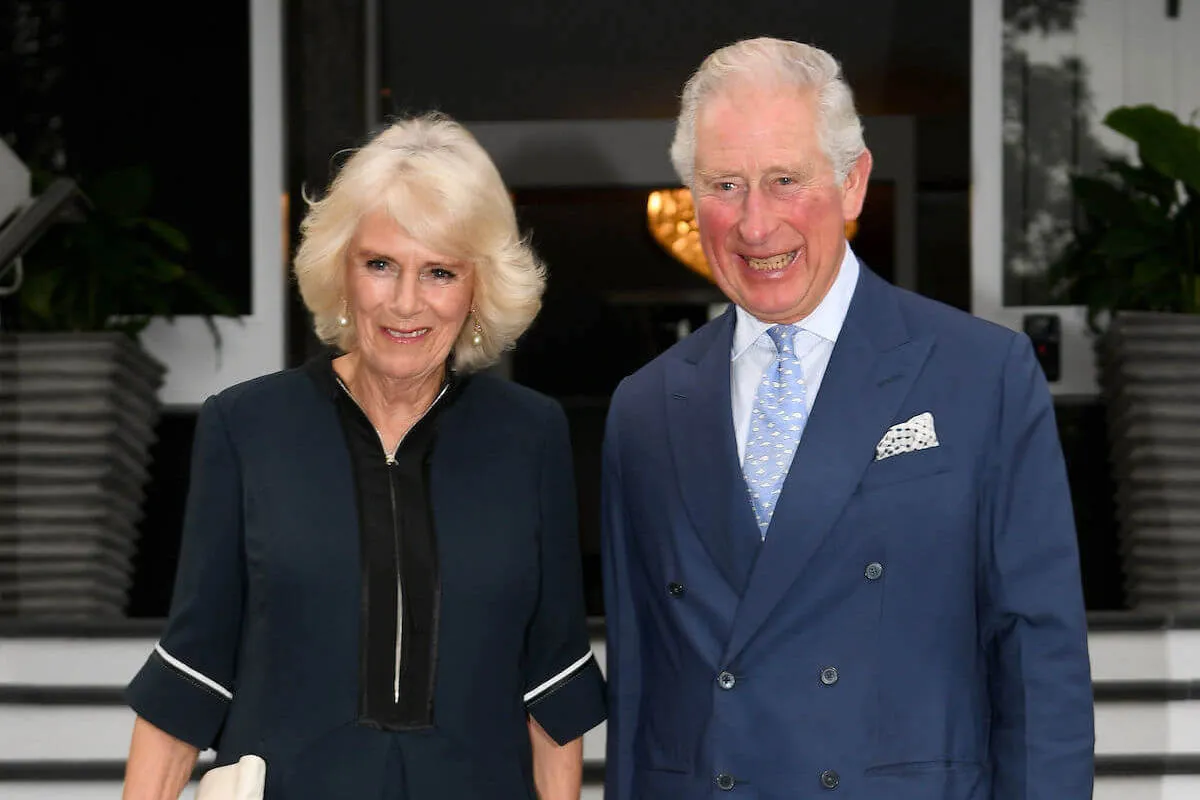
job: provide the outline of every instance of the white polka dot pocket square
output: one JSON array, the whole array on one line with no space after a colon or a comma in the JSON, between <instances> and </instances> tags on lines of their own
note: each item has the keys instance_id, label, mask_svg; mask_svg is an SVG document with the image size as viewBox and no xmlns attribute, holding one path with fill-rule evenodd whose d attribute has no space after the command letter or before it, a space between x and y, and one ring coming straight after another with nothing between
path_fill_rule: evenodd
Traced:
<instances>
[{"instance_id":1,"label":"white polka dot pocket square","mask_svg":"<svg viewBox=\"0 0 1200 800\"><path fill-rule=\"evenodd\" d=\"M898 455L939 446L932 413L926 412L889 428L876 447L875 461L878 461Z\"/></svg>"}]
</instances>

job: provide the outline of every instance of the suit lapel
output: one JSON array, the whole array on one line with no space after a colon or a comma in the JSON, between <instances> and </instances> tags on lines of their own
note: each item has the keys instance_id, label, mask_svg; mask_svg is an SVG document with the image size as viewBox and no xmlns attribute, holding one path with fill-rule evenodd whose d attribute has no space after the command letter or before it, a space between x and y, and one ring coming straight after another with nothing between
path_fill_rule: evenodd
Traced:
<instances>
[{"instance_id":1,"label":"suit lapel","mask_svg":"<svg viewBox=\"0 0 1200 800\"><path fill-rule=\"evenodd\" d=\"M818 396L787 477L763 547L738 610L725 662L730 664L765 621L831 531L874 455L874 447L890 425L930 352L931 342L910 340L891 287L864 267L844 324L819 389Z\"/></svg>"},{"instance_id":2,"label":"suit lapel","mask_svg":"<svg viewBox=\"0 0 1200 800\"><path fill-rule=\"evenodd\" d=\"M730 584L740 595L759 549L757 531L750 506L745 499L744 482L737 457L730 404L730 355L735 318L731 307L710 327L711 335L702 338L699 331L682 357L667 363L665 400L668 435L680 488L687 514L710 556Z\"/></svg>"}]
</instances>

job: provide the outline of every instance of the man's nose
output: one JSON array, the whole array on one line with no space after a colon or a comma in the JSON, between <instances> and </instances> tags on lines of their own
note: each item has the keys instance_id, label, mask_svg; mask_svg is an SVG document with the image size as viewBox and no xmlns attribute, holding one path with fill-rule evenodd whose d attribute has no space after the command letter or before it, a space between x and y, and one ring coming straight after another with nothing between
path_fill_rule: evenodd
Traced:
<instances>
[{"instance_id":1,"label":"man's nose","mask_svg":"<svg viewBox=\"0 0 1200 800\"><path fill-rule=\"evenodd\" d=\"M758 188L753 187L746 193L737 227L740 238L748 244L762 243L768 240L776 227L778 223L769 198Z\"/></svg>"}]
</instances>

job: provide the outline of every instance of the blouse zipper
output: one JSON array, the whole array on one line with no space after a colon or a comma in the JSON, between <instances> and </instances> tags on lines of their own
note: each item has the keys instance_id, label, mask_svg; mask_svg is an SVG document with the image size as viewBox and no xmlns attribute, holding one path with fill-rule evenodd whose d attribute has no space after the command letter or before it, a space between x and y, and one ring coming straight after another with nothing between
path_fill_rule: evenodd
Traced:
<instances>
[{"instance_id":1,"label":"blouse zipper","mask_svg":"<svg viewBox=\"0 0 1200 800\"><path fill-rule=\"evenodd\" d=\"M400 548L395 491L394 483L389 472L389 491L393 525L394 565L397 589L397 623L395 641L395 652L393 678L393 696L395 705L399 703L399 689L402 652L403 618L403 587L400 568ZM388 468L396 464L396 454L409 433L436 405L446 393L448 386L444 385L428 408L417 417L398 441L394 449L389 453L382 433L372 423L371 427L379 438ZM370 418L346 385L339 377L337 382L371 425Z\"/></svg>"},{"instance_id":2,"label":"blouse zipper","mask_svg":"<svg viewBox=\"0 0 1200 800\"><path fill-rule=\"evenodd\" d=\"M401 580L399 531L398 531L396 501L394 484L389 470L388 482L393 524L394 568L396 576L397 602L397 619L396 624L394 670L393 679L393 692L394 704L398 704L400 671L402 651L403 621L404 604L403 599L403 586ZM395 464L395 450L387 460L389 466Z\"/></svg>"}]
</instances>

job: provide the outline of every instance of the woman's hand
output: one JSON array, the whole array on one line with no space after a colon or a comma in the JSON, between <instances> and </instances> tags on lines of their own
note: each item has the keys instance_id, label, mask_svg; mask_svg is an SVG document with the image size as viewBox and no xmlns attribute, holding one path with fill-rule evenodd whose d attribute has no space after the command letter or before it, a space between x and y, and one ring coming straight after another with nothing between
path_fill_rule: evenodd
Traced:
<instances>
[{"instance_id":1,"label":"woman's hand","mask_svg":"<svg viewBox=\"0 0 1200 800\"><path fill-rule=\"evenodd\" d=\"M539 800L580 800L582 773L583 741L582 736L560 747L533 718L529 717L528 724L532 747L535 786Z\"/></svg>"},{"instance_id":2,"label":"woman's hand","mask_svg":"<svg viewBox=\"0 0 1200 800\"><path fill-rule=\"evenodd\" d=\"M156 727L139 716L135 721L127 764L122 800L177 800L190 779L199 755L198 748L176 738Z\"/></svg>"}]
</instances>

